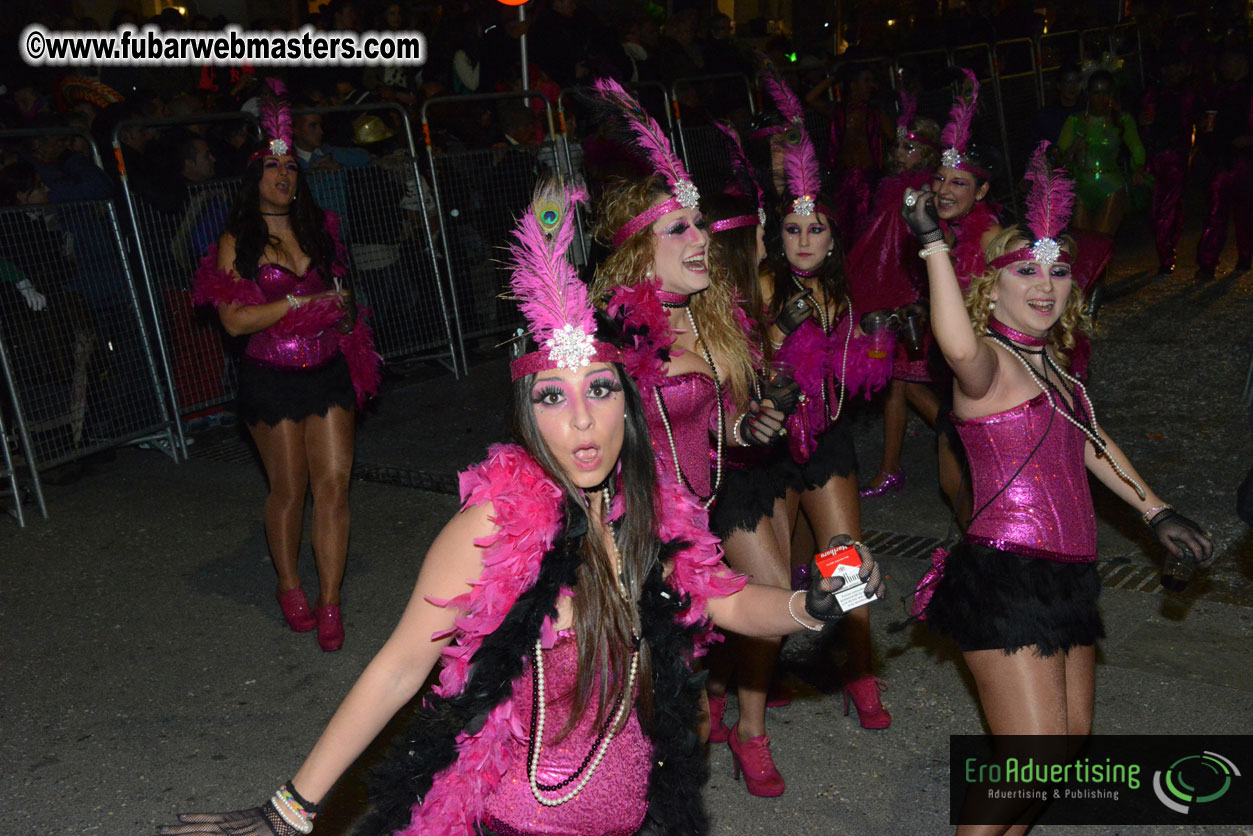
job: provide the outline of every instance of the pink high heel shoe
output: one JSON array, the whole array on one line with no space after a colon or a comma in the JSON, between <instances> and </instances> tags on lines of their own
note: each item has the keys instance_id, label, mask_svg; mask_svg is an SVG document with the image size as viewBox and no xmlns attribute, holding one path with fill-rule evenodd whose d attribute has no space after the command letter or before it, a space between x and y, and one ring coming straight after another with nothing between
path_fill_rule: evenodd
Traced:
<instances>
[{"instance_id":1,"label":"pink high heel shoe","mask_svg":"<svg viewBox=\"0 0 1253 836\"><path fill-rule=\"evenodd\" d=\"M742 770L748 792L757 797L776 797L782 795L785 789L785 782L774 763L770 748L770 738L765 735L752 738L744 743L739 740L738 723L729 730L728 743L733 756L733 779L738 780Z\"/></svg>"},{"instance_id":2,"label":"pink high heel shoe","mask_svg":"<svg viewBox=\"0 0 1253 836\"><path fill-rule=\"evenodd\" d=\"M317 624L302 588L298 586L289 590L277 592L277 599L284 616L290 628L296 632L306 632L312 630Z\"/></svg>"},{"instance_id":3,"label":"pink high heel shoe","mask_svg":"<svg viewBox=\"0 0 1253 836\"><path fill-rule=\"evenodd\" d=\"M318 642L324 652L333 652L341 649L344 639L344 629L339 605L331 605L323 607L317 607L316 612L318 629L317 634Z\"/></svg>"},{"instance_id":4,"label":"pink high heel shoe","mask_svg":"<svg viewBox=\"0 0 1253 836\"><path fill-rule=\"evenodd\" d=\"M882 480L878 486L872 487L868 486L858 491L861 498L881 497L889 492L899 493L903 490L904 478L903 467L891 472L881 471L876 478L881 475Z\"/></svg>"},{"instance_id":5,"label":"pink high heel shoe","mask_svg":"<svg viewBox=\"0 0 1253 836\"><path fill-rule=\"evenodd\" d=\"M860 723L864 729L885 729L890 725L892 717L882 705L879 695L880 690L887 686L883 681L873 676L868 676L846 684L844 688L844 716L848 715L850 698L856 708Z\"/></svg>"},{"instance_id":6,"label":"pink high heel shoe","mask_svg":"<svg viewBox=\"0 0 1253 836\"><path fill-rule=\"evenodd\" d=\"M727 742L731 730L722 722L727 703L727 698L725 694L719 697L708 696L710 722L709 743L722 743Z\"/></svg>"}]
</instances>

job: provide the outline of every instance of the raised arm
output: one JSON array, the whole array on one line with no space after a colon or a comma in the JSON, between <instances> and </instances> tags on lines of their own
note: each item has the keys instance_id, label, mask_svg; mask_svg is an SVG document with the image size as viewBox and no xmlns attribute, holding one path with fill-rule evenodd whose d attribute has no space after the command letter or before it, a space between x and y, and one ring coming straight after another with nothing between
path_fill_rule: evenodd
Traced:
<instances>
[{"instance_id":1,"label":"raised arm","mask_svg":"<svg viewBox=\"0 0 1253 836\"><path fill-rule=\"evenodd\" d=\"M975 334L947 247L941 246L942 236L934 206L935 194L927 190L920 191L906 190L902 214L923 247L929 283L932 327L936 342L954 373L961 392L972 400L988 394L996 375L999 356L984 339Z\"/></svg>"},{"instance_id":2,"label":"raised arm","mask_svg":"<svg viewBox=\"0 0 1253 836\"><path fill-rule=\"evenodd\" d=\"M317 805L333 785L390 720L420 690L451 638L433 639L434 634L445 634L452 629L458 611L435 605L432 600L448 600L468 592L482 573L482 550L474 542L490 535L493 529L490 502L461 511L441 531L425 556L412 596L393 633L356 681L291 782L299 795ZM262 813L262 807L237 813L179 816L186 823L158 830L168 836L213 836L252 832L238 829L239 822L225 818Z\"/></svg>"}]
</instances>

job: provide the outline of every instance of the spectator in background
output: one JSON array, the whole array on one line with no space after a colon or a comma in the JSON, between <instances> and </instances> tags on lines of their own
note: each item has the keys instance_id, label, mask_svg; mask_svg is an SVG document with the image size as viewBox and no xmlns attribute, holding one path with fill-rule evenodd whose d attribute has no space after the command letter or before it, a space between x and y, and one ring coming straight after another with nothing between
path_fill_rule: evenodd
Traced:
<instances>
[{"instance_id":1,"label":"spectator in background","mask_svg":"<svg viewBox=\"0 0 1253 836\"><path fill-rule=\"evenodd\" d=\"M590 11L580 5L579 0L551 0L549 7L539 13L530 29L529 43L533 62L561 88L588 82L593 75L621 75L624 71L626 60L612 35Z\"/></svg>"},{"instance_id":2,"label":"spectator in background","mask_svg":"<svg viewBox=\"0 0 1253 836\"><path fill-rule=\"evenodd\" d=\"M242 175L247 164L248 154L249 125L244 119L233 121L216 122L211 125L209 131L209 140L215 160L215 172L222 179L234 178Z\"/></svg>"},{"instance_id":3,"label":"spectator in background","mask_svg":"<svg viewBox=\"0 0 1253 836\"><path fill-rule=\"evenodd\" d=\"M181 197L182 217L173 244L174 254L187 274L191 273L196 264L222 232L229 212L229 205L224 192L204 187L215 178L215 158L206 140L192 133L183 133L173 146L179 169L178 191Z\"/></svg>"},{"instance_id":4,"label":"spectator in background","mask_svg":"<svg viewBox=\"0 0 1253 836\"><path fill-rule=\"evenodd\" d=\"M1073 62L1061 66L1056 78L1056 100L1039 110L1034 118L1032 147L1037 146L1040 141L1046 140L1056 146L1064 124L1070 116L1079 113L1082 107L1083 75L1081 68Z\"/></svg>"},{"instance_id":5,"label":"spectator in background","mask_svg":"<svg viewBox=\"0 0 1253 836\"><path fill-rule=\"evenodd\" d=\"M26 150L21 156L22 161L31 166L48 189L50 202L57 203L76 201L109 199L112 195L112 185L107 175L86 155L71 150L72 135L50 133L30 139ZM32 127L53 130L65 127L66 121L57 117L45 116L36 120Z\"/></svg>"},{"instance_id":6,"label":"spectator in background","mask_svg":"<svg viewBox=\"0 0 1253 836\"><path fill-rule=\"evenodd\" d=\"M1182 53L1178 51L1161 55L1158 80L1145 94L1140 111L1139 120L1147 155L1147 170L1153 175L1154 183L1150 216L1159 263L1157 275L1168 276L1175 267L1176 251L1182 228L1182 201L1187 175L1194 131L1200 115L1200 99L1189 82L1192 68Z\"/></svg>"},{"instance_id":7,"label":"spectator in background","mask_svg":"<svg viewBox=\"0 0 1253 836\"><path fill-rule=\"evenodd\" d=\"M644 44L645 34L645 27L651 27L655 43L656 24L649 20L627 20L619 24L618 30L619 44L626 58L628 70L624 80L635 83L659 82L660 76L657 64L657 56Z\"/></svg>"},{"instance_id":8,"label":"spectator in background","mask_svg":"<svg viewBox=\"0 0 1253 836\"><path fill-rule=\"evenodd\" d=\"M1234 218L1237 249L1236 271L1249 270L1253 256L1253 205L1248 198L1253 191L1253 87L1250 83L1248 56L1242 47L1230 46L1223 50L1218 65L1218 84L1209 97L1201 127L1200 143L1212 172L1208 180L1208 212L1204 229L1197 248L1197 279L1203 281L1213 279L1226 239L1229 218Z\"/></svg>"},{"instance_id":9,"label":"spectator in background","mask_svg":"<svg viewBox=\"0 0 1253 836\"><path fill-rule=\"evenodd\" d=\"M293 117L293 135L295 146L295 154L302 171L309 173L308 183L318 205L322 209L333 211L343 216L346 210L345 182L342 172L343 167L355 168L369 165L371 160L370 153L360 148L336 146L324 143L323 118L321 114L307 114ZM297 108L312 107L312 102L298 103Z\"/></svg>"},{"instance_id":10,"label":"spectator in background","mask_svg":"<svg viewBox=\"0 0 1253 836\"><path fill-rule=\"evenodd\" d=\"M696 76L705 74L705 57L697 38L697 12L691 8L672 14L664 25L660 51L660 66L662 78L666 83L673 83L676 79Z\"/></svg>"},{"instance_id":11,"label":"spectator in background","mask_svg":"<svg viewBox=\"0 0 1253 836\"><path fill-rule=\"evenodd\" d=\"M455 94L474 93L479 91L482 65L481 60L483 41L483 29L477 17L473 15L466 15L450 22L452 43L454 50L452 58L452 89Z\"/></svg>"}]
</instances>

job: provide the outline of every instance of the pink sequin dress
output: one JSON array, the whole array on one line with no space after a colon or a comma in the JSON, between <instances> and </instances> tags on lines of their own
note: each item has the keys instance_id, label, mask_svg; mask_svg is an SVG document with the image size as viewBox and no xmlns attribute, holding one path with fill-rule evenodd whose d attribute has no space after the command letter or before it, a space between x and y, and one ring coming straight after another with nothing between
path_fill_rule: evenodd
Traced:
<instances>
[{"instance_id":1,"label":"pink sequin dress","mask_svg":"<svg viewBox=\"0 0 1253 836\"><path fill-rule=\"evenodd\" d=\"M530 788L525 756L533 709L531 688L517 688L513 696L516 722L514 734L523 757L514 760L487 801L482 825L503 836L627 836L639 829L647 811L647 789L651 765L651 747L633 708L622 730L613 738L590 780L574 798L562 805L547 807L537 802ZM577 676L578 645L573 631L561 631L552 647L544 651L545 695L546 711L544 737L536 780L551 786L574 774L595 744L599 733L594 709L587 711L568 735L559 742L554 742L569 718ZM560 790L542 793L546 798L562 797L576 786L581 776ZM529 661L525 671L532 673Z\"/></svg>"},{"instance_id":2,"label":"pink sequin dress","mask_svg":"<svg viewBox=\"0 0 1253 836\"><path fill-rule=\"evenodd\" d=\"M271 368L285 370L319 368L334 358L339 349L336 331L331 327L312 335L284 334L274 326L250 335L244 354L252 362ZM300 276L284 266L270 263L258 266L255 282L260 288L267 302L277 301L291 294L298 297L317 294L330 289L315 270Z\"/></svg>"},{"instance_id":3,"label":"pink sequin dress","mask_svg":"<svg viewBox=\"0 0 1253 836\"><path fill-rule=\"evenodd\" d=\"M663 469L675 476L698 501L705 501L711 492L716 453L716 437L718 417L717 394L713 379L699 372L684 372L664 379L653 394L644 396L645 415L653 448ZM674 440L673 451L667 429L667 421ZM676 452L680 473L675 474ZM661 412L664 403L665 420Z\"/></svg>"}]
</instances>

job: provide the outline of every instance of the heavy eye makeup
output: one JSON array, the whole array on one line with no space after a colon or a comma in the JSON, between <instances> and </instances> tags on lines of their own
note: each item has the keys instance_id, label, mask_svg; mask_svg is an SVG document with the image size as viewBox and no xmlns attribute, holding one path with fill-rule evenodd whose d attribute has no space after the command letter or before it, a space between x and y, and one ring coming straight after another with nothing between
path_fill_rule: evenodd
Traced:
<instances>
[{"instance_id":1,"label":"heavy eye makeup","mask_svg":"<svg viewBox=\"0 0 1253 836\"><path fill-rule=\"evenodd\" d=\"M552 382L544 382L536 384L531 393L531 401L534 405L551 406L559 406L568 399L568 393L565 387ZM587 383L587 397L592 400L604 400L612 397L615 393L623 391L621 383L612 375L602 375L594 378Z\"/></svg>"}]
</instances>

